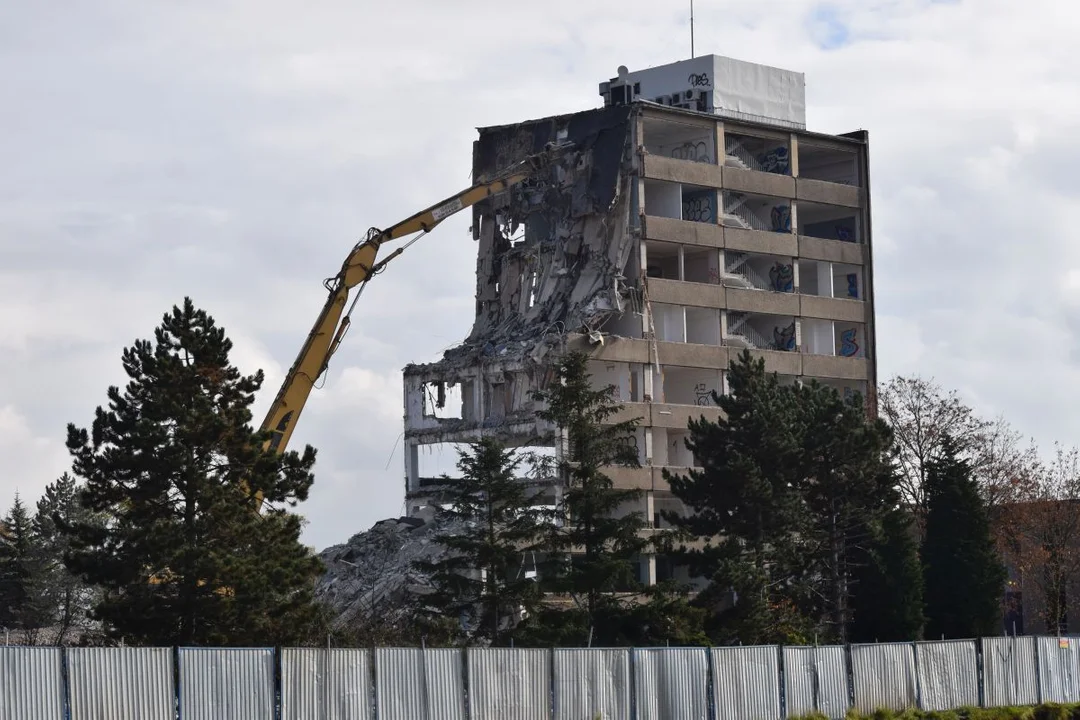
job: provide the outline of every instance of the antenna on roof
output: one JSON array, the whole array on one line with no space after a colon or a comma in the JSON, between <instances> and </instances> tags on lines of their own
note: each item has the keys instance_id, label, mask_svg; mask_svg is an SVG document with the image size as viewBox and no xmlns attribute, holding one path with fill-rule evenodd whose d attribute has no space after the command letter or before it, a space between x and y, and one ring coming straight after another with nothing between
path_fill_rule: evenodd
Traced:
<instances>
[{"instance_id":1,"label":"antenna on roof","mask_svg":"<svg viewBox=\"0 0 1080 720\"><path fill-rule=\"evenodd\" d=\"M693 0L690 0L690 24L691 46L691 58L695 58L694 47L694 21Z\"/></svg>"}]
</instances>

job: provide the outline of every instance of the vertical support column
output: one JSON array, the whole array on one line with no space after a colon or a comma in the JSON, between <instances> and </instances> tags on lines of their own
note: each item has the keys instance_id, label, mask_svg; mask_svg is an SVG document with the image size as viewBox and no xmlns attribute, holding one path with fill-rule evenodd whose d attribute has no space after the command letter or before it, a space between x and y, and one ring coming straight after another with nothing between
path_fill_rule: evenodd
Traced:
<instances>
[{"instance_id":1,"label":"vertical support column","mask_svg":"<svg viewBox=\"0 0 1080 720\"><path fill-rule=\"evenodd\" d=\"M414 491L418 489L419 470L418 463L418 444L414 441L406 439L405 443L404 452L406 492Z\"/></svg>"},{"instance_id":2,"label":"vertical support column","mask_svg":"<svg viewBox=\"0 0 1080 720\"><path fill-rule=\"evenodd\" d=\"M642 555L642 581L648 586L652 586L656 584L656 558L655 553L650 552ZM654 491L649 490L644 493L645 513L649 528L655 528L655 504Z\"/></svg>"},{"instance_id":3,"label":"vertical support column","mask_svg":"<svg viewBox=\"0 0 1080 720\"><path fill-rule=\"evenodd\" d=\"M726 152L725 139L725 131L723 121L716 121L715 136L717 164L721 166L725 165ZM721 194L721 203L722 201L722 192Z\"/></svg>"},{"instance_id":4,"label":"vertical support column","mask_svg":"<svg viewBox=\"0 0 1080 720\"><path fill-rule=\"evenodd\" d=\"M794 133L789 134L789 163L791 176L796 179L797 186L799 173L798 150L798 136ZM797 234L798 222L798 202L794 199L790 200L791 210L791 229L793 234Z\"/></svg>"}]
</instances>

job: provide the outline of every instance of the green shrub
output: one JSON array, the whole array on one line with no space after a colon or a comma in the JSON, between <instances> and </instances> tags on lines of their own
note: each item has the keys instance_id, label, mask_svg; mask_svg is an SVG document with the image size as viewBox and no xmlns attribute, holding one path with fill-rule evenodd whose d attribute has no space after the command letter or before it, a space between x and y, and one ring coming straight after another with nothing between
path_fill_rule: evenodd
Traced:
<instances>
[{"instance_id":1,"label":"green shrub","mask_svg":"<svg viewBox=\"0 0 1080 720\"><path fill-rule=\"evenodd\" d=\"M1080 705L1065 705L1048 703L1036 707L962 708L945 711L923 711L911 708L899 712L882 708L868 715L850 709L846 716L846 720L1080 720ZM799 717L797 720L828 720L826 716L816 713Z\"/></svg>"}]
</instances>

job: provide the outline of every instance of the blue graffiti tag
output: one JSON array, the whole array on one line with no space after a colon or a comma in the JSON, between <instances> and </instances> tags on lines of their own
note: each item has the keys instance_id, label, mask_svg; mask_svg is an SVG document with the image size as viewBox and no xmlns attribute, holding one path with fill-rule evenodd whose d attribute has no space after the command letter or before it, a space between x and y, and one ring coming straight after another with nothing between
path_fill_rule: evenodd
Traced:
<instances>
[{"instance_id":1,"label":"blue graffiti tag","mask_svg":"<svg viewBox=\"0 0 1080 720\"><path fill-rule=\"evenodd\" d=\"M841 336L841 342L840 355L846 357L853 357L857 355L859 351L859 346L857 342L857 329L852 328L842 331Z\"/></svg>"},{"instance_id":2,"label":"blue graffiti tag","mask_svg":"<svg viewBox=\"0 0 1080 720\"><path fill-rule=\"evenodd\" d=\"M794 278L793 265L776 262L769 272L770 280L774 290L781 292L793 292L794 286Z\"/></svg>"},{"instance_id":3,"label":"blue graffiti tag","mask_svg":"<svg viewBox=\"0 0 1080 720\"><path fill-rule=\"evenodd\" d=\"M858 287L858 275L855 273L851 273L846 275L848 288L847 291L848 297L855 298L859 298Z\"/></svg>"}]
</instances>

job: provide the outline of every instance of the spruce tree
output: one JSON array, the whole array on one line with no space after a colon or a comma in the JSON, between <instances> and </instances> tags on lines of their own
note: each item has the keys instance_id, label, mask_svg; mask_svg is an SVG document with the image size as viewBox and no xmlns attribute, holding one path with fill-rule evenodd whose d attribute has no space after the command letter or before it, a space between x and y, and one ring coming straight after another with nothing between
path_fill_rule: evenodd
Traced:
<instances>
[{"instance_id":1,"label":"spruce tree","mask_svg":"<svg viewBox=\"0 0 1080 720\"><path fill-rule=\"evenodd\" d=\"M0 540L0 626L18 631L22 642L35 645L40 630L50 622L48 609L42 593L44 557L33 531L32 519L25 504L17 493L11 508L2 521L4 532Z\"/></svg>"},{"instance_id":2,"label":"spruce tree","mask_svg":"<svg viewBox=\"0 0 1080 720\"><path fill-rule=\"evenodd\" d=\"M519 634L534 643L583 645L590 641L595 645L619 644L626 615L634 610L630 595L641 589L639 573L640 554L648 547L642 532L648 525L643 513L632 508L642 498L642 491L616 488L604 469L611 467L641 467L634 436L638 420L614 420L621 405L613 398L614 386L592 388L587 355L577 352L565 354L555 366L554 376L548 388L534 394L543 407L536 415L556 428L556 441L561 447L556 465L561 497L542 543L545 559L541 574L541 586L546 592L572 599L571 609L549 606L530 620Z\"/></svg>"},{"instance_id":3,"label":"spruce tree","mask_svg":"<svg viewBox=\"0 0 1080 720\"><path fill-rule=\"evenodd\" d=\"M921 640L925 621L923 603L923 581L916 537L918 532L910 512L900 507L895 507L886 513L879 532L872 538L867 559L854 574L853 620L849 640L853 642L884 642Z\"/></svg>"},{"instance_id":4,"label":"spruce tree","mask_svg":"<svg viewBox=\"0 0 1080 720\"><path fill-rule=\"evenodd\" d=\"M101 522L86 511L79 502L79 488L73 476L66 472L47 486L38 502L33 520L33 531L43 557L41 590L43 602L51 619L50 624L55 632L50 642L61 645L66 644L72 631L85 625L94 593L93 589L71 572L64 563L64 558L71 549L70 536L63 532L60 527L78 522Z\"/></svg>"},{"instance_id":5,"label":"spruce tree","mask_svg":"<svg viewBox=\"0 0 1080 720\"><path fill-rule=\"evenodd\" d=\"M306 499L313 480L314 448L278 454L264 446L269 436L252 429L250 407L264 379L261 371L245 377L229 360L232 343L211 316L187 299L164 316L152 340L138 340L121 354L127 386L108 388L108 408L98 408L90 431L69 424L67 445L74 459L74 474L86 483L80 502L87 512L102 518L101 522L81 519L64 526L72 545L65 562L70 570L103 591L93 613L111 637L135 644L174 645L249 645L286 644L299 641L315 615L312 600L314 580L322 565L299 541L301 518L287 508Z\"/></svg>"},{"instance_id":6,"label":"spruce tree","mask_svg":"<svg viewBox=\"0 0 1080 720\"><path fill-rule=\"evenodd\" d=\"M968 462L960 458L957 444L946 435L940 457L929 464L927 475L927 510L926 531L921 550L925 587L926 609L926 635L930 638L968 638L996 634L1001 631L1003 619L1002 603L1007 573L994 545L990 530L987 510Z\"/></svg>"},{"instance_id":7,"label":"spruce tree","mask_svg":"<svg viewBox=\"0 0 1080 720\"><path fill-rule=\"evenodd\" d=\"M426 598L425 603L436 618L458 620L461 624L463 641L469 644L507 645L522 614L532 612L541 598L536 578L526 576L525 557L534 552L540 531L540 513L534 506L529 487L519 475L525 459L491 439L481 439L460 455L458 465L460 478L443 477L443 490L436 496L439 507L435 521L444 528L434 539L448 549L450 556L437 562L417 562L418 569L430 573L436 592Z\"/></svg>"}]
</instances>

